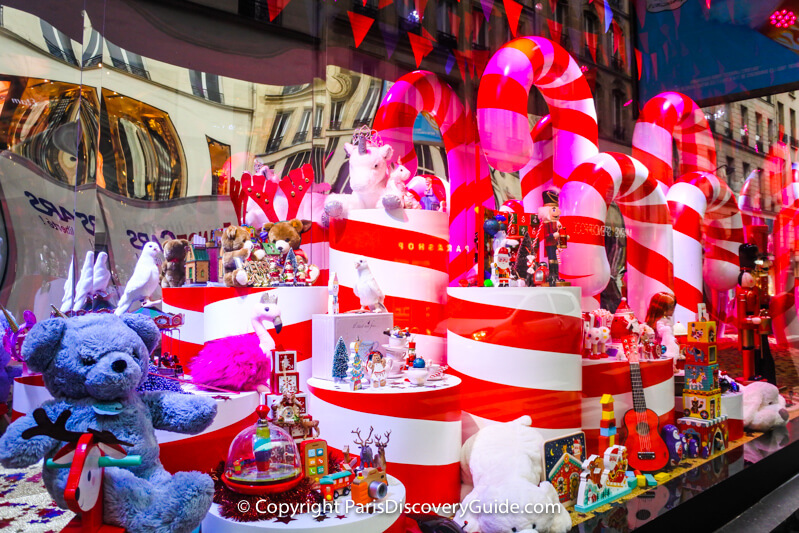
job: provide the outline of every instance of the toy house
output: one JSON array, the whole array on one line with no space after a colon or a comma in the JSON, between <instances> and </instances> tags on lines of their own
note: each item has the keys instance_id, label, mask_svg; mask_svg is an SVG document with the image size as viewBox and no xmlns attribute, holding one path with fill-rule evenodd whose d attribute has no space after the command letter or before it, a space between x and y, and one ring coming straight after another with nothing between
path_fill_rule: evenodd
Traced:
<instances>
[{"instance_id":1,"label":"toy house","mask_svg":"<svg viewBox=\"0 0 799 533\"><path fill-rule=\"evenodd\" d=\"M556 463L554 467L548 474L548 479L555 488L558 494L560 502L564 505L571 505L576 501L580 480L580 475L582 471L582 462L570 454L564 453Z\"/></svg>"},{"instance_id":2,"label":"toy house","mask_svg":"<svg viewBox=\"0 0 799 533\"><path fill-rule=\"evenodd\" d=\"M185 267L186 283L191 284L206 284L210 279L210 260L204 244L196 242L191 244L188 248L185 260Z\"/></svg>"}]
</instances>

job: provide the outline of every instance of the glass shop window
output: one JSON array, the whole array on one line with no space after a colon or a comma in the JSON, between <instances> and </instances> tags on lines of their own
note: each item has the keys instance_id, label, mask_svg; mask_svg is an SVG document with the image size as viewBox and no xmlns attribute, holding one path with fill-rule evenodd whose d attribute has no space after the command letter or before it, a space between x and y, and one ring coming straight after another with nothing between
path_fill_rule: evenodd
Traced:
<instances>
[{"instance_id":1,"label":"glass shop window","mask_svg":"<svg viewBox=\"0 0 799 533\"><path fill-rule=\"evenodd\" d=\"M116 68L150 80L150 74L145 68L143 58L137 54L123 49L106 40L106 44L111 58L112 66Z\"/></svg>"},{"instance_id":2,"label":"glass shop window","mask_svg":"<svg viewBox=\"0 0 799 533\"><path fill-rule=\"evenodd\" d=\"M329 129L336 131L340 130L342 125L342 118L344 110L345 104L345 100L339 100L332 103Z\"/></svg>"},{"instance_id":3,"label":"glass shop window","mask_svg":"<svg viewBox=\"0 0 799 533\"><path fill-rule=\"evenodd\" d=\"M196 96L219 103L224 103L224 98L221 89L219 77L214 74L209 74L202 72L190 70L189 74L192 93Z\"/></svg>"},{"instance_id":4,"label":"glass shop window","mask_svg":"<svg viewBox=\"0 0 799 533\"><path fill-rule=\"evenodd\" d=\"M311 114L311 109L304 110L296 133L294 139L294 144L304 143L307 139L309 130Z\"/></svg>"},{"instance_id":5,"label":"glass shop window","mask_svg":"<svg viewBox=\"0 0 799 533\"><path fill-rule=\"evenodd\" d=\"M72 43L69 37L43 20L39 20L44 40L51 55L75 66L78 66L78 62L72 47Z\"/></svg>"},{"instance_id":6,"label":"glass shop window","mask_svg":"<svg viewBox=\"0 0 799 533\"><path fill-rule=\"evenodd\" d=\"M353 125L354 129L363 125L370 126L373 118L374 117L381 99L381 89L382 85L381 81L377 79L373 79L370 83L368 91L365 99L361 105Z\"/></svg>"},{"instance_id":7,"label":"glass shop window","mask_svg":"<svg viewBox=\"0 0 799 533\"><path fill-rule=\"evenodd\" d=\"M92 29L88 43L85 45L82 56L82 63L85 68L95 67L102 63L103 43L103 39L97 31L93 30Z\"/></svg>"},{"instance_id":8,"label":"glass shop window","mask_svg":"<svg viewBox=\"0 0 799 533\"><path fill-rule=\"evenodd\" d=\"M276 115L265 151L267 153L272 153L278 151L287 132L292 111L284 111L284 112L280 112Z\"/></svg>"},{"instance_id":9,"label":"glass shop window","mask_svg":"<svg viewBox=\"0 0 799 533\"><path fill-rule=\"evenodd\" d=\"M313 137L321 137L323 129L324 111L324 106L316 106L314 113Z\"/></svg>"}]
</instances>

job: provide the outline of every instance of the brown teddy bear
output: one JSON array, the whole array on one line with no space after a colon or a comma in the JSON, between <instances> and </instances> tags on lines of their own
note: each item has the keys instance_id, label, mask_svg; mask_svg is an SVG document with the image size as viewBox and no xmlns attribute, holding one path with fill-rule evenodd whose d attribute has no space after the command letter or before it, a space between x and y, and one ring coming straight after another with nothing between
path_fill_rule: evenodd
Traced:
<instances>
[{"instance_id":1,"label":"brown teddy bear","mask_svg":"<svg viewBox=\"0 0 799 533\"><path fill-rule=\"evenodd\" d=\"M224 282L226 286L237 287L241 287L248 286L249 282L244 266L244 262L248 259L253 246L249 232L244 228L237 226L228 226L223 232L221 237L222 259L224 271Z\"/></svg>"},{"instance_id":2,"label":"brown teddy bear","mask_svg":"<svg viewBox=\"0 0 799 533\"><path fill-rule=\"evenodd\" d=\"M163 242L163 249L165 260L161 265L160 276L160 280L161 286L165 288L172 287L182 287L185 283L186 279L185 272L185 260L190 244L188 240L184 239L174 239Z\"/></svg>"},{"instance_id":3,"label":"brown teddy bear","mask_svg":"<svg viewBox=\"0 0 799 533\"><path fill-rule=\"evenodd\" d=\"M310 230L313 223L309 220L294 219L289 221L283 221L275 223L267 223L263 225L263 232L268 232L268 242L274 244L284 257L290 249L299 250L301 242L301 234Z\"/></svg>"}]
</instances>

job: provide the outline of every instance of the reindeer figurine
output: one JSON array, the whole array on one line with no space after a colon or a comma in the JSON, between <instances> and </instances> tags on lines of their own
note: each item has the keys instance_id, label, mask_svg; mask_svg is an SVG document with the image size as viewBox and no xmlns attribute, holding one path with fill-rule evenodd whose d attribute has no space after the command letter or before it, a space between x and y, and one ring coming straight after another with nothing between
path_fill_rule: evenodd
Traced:
<instances>
[{"instance_id":1,"label":"reindeer figurine","mask_svg":"<svg viewBox=\"0 0 799 533\"><path fill-rule=\"evenodd\" d=\"M378 468L384 472L388 471L387 470L387 464L385 454L385 450L389 442L391 429L384 434L386 441L382 442L379 435L375 436L375 445L378 450L378 454L376 463Z\"/></svg>"},{"instance_id":2,"label":"reindeer figurine","mask_svg":"<svg viewBox=\"0 0 799 533\"><path fill-rule=\"evenodd\" d=\"M370 426L370 433L364 440L361 436L359 427L350 433L357 434L358 439L353 439L355 444L359 446L360 450L361 468L373 467L375 466L374 462L373 449L368 445L373 442L371 438L373 431L373 427Z\"/></svg>"}]
</instances>

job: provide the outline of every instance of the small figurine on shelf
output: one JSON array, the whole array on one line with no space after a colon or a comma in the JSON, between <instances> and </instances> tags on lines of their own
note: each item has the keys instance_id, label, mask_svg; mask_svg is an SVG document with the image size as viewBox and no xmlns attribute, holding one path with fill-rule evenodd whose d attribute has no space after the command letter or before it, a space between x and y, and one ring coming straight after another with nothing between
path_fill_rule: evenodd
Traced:
<instances>
[{"instance_id":1,"label":"small figurine on shelf","mask_svg":"<svg viewBox=\"0 0 799 533\"><path fill-rule=\"evenodd\" d=\"M134 270L125 288L124 292L114 313L119 316L126 312L134 302L141 301L144 308L150 306L158 302L152 302L148 299L160 285L160 265L163 260L163 255L157 242L148 242L143 248Z\"/></svg>"},{"instance_id":2,"label":"small figurine on shelf","mask_svg":"<svg viewBox=\"0 0 799 533\"><path fill-rule=\"evenodd\" d=\"M275 259L270 259L268 265L268 270L269 286L276 287L280 285L281 277L281 271L277 262Z\"/></svg>"},{"instance_id":3,"label":"small figurine on shelf","mask_svg":"<svg viewBox=\"0 0 799 533\"><path fill-rule=\"evenodd\" d=\"M308 286L308 268L305 260L303 256L298 255L297 258L296 282L296 285L301 286Z\"/></svg>"},{"instance_id":4,"label":"small figurine on shelf","mask_svg":"<svg viewBox=\"0 0 799 533\"><path fill-rule=\"evenodd\" d=\"M384 334L389 337L389 346L397 348L404 348L407 344L410 334L408 328L401 328L395 325L392 329L384 330Z\"/></svg>"},{"instance_id":5,"label":"small figurine on shelf","mask_svg":"<svg viewBox=\"0 0 799 533\"><path fill-rule=\"evenodd\" d=\"M363 468L375 467L373 451L369 444L373 443L372 438L373 428L371 425L369 434L365 439L361 437L359 428L350 432L357 436L357 439L353 439L356 445L358 445L360 449L360 467Z\"/></svg>"},{"instance_id":6,"label":"small figurine on shelf","mask_svg":"<svg viewBox=\"0 0 799 533\"><path fill-rule=\"evenodd\" d=\"M568 238L563 231L563 227L559 220L561 212L558 205L559 199L558 192L553 190L543 191L543 205L539 210L539 216L541 220L533 247L534 251L537 255L539 243L543 243L548 263L549 272L547 281L550 287L566 283L559 275L560 249L565 248Z\"/></svg>"},{"instance_id":7,"label":"small figurine on shelf","mask_svg":"<svg viewBox=\"0 0 799 533\"><path fill-rule=\"evenodd\" d=\"M672 424L667 424L661 429L661 434L669 452L669 464L672 466L677 466L681 461L685 455L685 451L683 446L684 438L677 427Z\"/></svg>"},{"instance_id":8,"label":"small figurine on shelf","mask_svg":"<svg viewBox=\"0 0 799 533\"><path fill-rule=\"evenodd\" d=\"M508 247L502 246L497 251L494 258L493 266L492 278L496 278L497 287L510 287L511 268L510 257Z\"/></svg>"},{"instance_id":9,"label":"small figurine on shelf","mask_svg":"<svg viewBox=\"0 0 799 533\"><path fill-rule=\"evenodd\" d=\"M384 295L377 283L365 259L359 259L355 264L358 278L353 289L353 293L360 299L361 307L357 312L387 312L384 302Z\"/></svg>"},{"instance_id":10,"label":"small figurine on shelf","mask_svg":"<svg viewBox=\"0 0 799 533\"><path fill-rule=\"evenodd\" d=\"M405 368L406 370L413 367L414 362L417 358L416 349L416 344L415 337L411 337L408 343L408 351L406 357Z\"/></svg>"},{"instance_id":11,"label":"small figurine on shelf","mask_svg":"<svg viewBox=\"0 0 799 533\"><path fill-rule=\"evenodd\" d=\"M668 358L676 358L679 354L679 346L675 340L673 316L676 305L676 299L674 295L669 292L659 292L652 296L647 312L646 319L646 324L655 331L655 337L654 341L656 345L662 347L660 351Z\"/></svg>"},{"instance_id":12,"label":"small figurine on shelf","mask_svg":"<svg viewBox=\"0 0 799 533\"><path fill-rule=\"evenodd\" d=\"M357 350L355 350L352 356L352 360L349 371L350 381L350 390L361 390L364 377L365 374L363 364L359 354Z\"/></svg>"},{"instance_id":13,"label":"small figurine on shelf","mask_svg":"<svg viewBox=\"0 0 799 533\"><path fill-rule=\"evenodd\" d=\"M374 351L369 354L369 361L367 367L370 372L370 376L372 387L384 387L386 384L386 365L382 353Z\"/></svg>"},{"instance_id":14,"label":"small figurine on shelf","mask_svg":"<svg viewBox=\"0 0 799 533\"><path fill-rule=\"evenodd\" d=\"M283 281L285 285L291 286L295 286L295 279L294 268L291 263L287 261L284 268L283 275Z\"/></svg>"},{"instance_id":15,"label":"small figurine on shelf","mask_svg":"<svg viewBox=\"0 0 799 533\"><path fill-rule=\"evenodd\" d=\"M328 314L339 314L339 284L337 275L334 271L329 279L328 290Z\"/></svg>"},{"instance_id":16,"label":"small figurine on shelf","mask_svg":"<svg viewBox=\"0 0 799 533\"><path fill-rule=\"evenodd\" d=\"M375 436L375 445L378 450L378 454L376 462L379 470L386 472L386 468L387 464L385 454L385 450L389 442L390 438L391 430L384 433L385 441L381 441L380 435Z\"/></svg>"}]
</instances>

